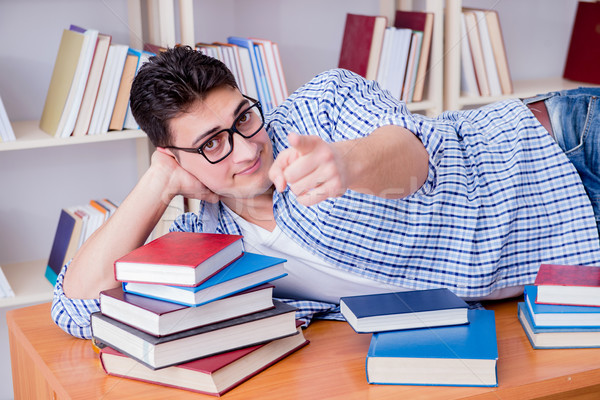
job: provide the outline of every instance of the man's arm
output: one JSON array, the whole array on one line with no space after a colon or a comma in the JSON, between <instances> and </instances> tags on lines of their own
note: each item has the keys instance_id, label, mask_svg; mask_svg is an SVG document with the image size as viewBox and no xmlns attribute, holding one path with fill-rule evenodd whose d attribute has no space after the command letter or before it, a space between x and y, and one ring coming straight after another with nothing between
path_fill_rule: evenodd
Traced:
<instances>
[{"instance_id":1,"label":"man's arm","mask_svg":"<svg viewBox=\"0 0 600 400\"><path fill-rule=\"evenodd\" d=\"M210 192L197 180L181 168L173 158L160 150L152 155L152 164L135 187L118 208L116 212L83 244L71 262L64 279L64 294L70 298L87 299L98 298L100 291L119 286L119 284L114 278L113 267L114 261L143 244L148 237L175 195L180 194L209 201L217 201L216 196Z\"/></svg>"},{"instance_id":2,"label":"man's arm","mask_svg":"<svg viewBox=\"0 0 600 400\"><path fill-rule=\"evenodd\" d=\"M307 206L313 205L330 197L340 196L348 189L387 198L402 198L414 193L422 186L428 176L428 154L422 143L413 133L402 127L393 125L388 125L376 129L367 137L330 144L315 136L301 136L294 134L289 135L290 147L279 154L270 172L270 176L278 191L284 191L286 184L297 195L300 203Z\"/></svg>"}]
</instances>

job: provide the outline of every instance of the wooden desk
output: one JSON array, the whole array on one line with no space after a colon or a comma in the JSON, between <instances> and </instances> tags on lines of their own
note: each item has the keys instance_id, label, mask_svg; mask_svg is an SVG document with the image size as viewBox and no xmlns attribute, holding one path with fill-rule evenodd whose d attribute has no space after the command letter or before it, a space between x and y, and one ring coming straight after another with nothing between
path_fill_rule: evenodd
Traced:
<instances>
[{"instance_id":1,"label":"wooden desk","mask_svg":"<svg viewBox=\"0 0 600 400\"><path fill-rule=\"evenodd\" d=\"M345 322L327 321L315 321L304 333L312 343L224 395L225 399L383 399L452 399L465 398L488 399L523 399L527 398L566 399L598 399L600 395L600 349L579 349L533 350L530 345L517 319L517 305L515 300L485 304L486 308L496 310L496 316L499 356L498 367L499 388L372 385L367 384L365 374L365 361L370 335L355 333ZM105 375L89 341L72 338L53 324L50 315L50 303L13 310L7 313L15 395L16 399L60 398L87 399L194 399L215 397Z\"/></svg>"}]
</instances>

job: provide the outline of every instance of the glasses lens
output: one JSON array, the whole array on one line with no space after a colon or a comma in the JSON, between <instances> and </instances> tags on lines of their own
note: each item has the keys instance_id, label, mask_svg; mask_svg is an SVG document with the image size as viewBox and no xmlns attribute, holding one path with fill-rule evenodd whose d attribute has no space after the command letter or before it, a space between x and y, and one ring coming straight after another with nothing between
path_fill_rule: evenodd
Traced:
<instances>
[{"instance_id":1,"label":"glasses lens","mask_svg":"<svg viewBox=\"0 0 600 400\"><path fill-rule=\"evenodd\" d=\"M235 130L243 136L248 138L256 134L262 128L263 124L263 120L262 115L258 107L258 103L255 103L236 119L235 124Z\"/></svg>"},{"instance_id":2,"label":"glasses lens","mask_svg":"<svg viewBox=\"0 0 600 400\"><path fill-rule=\"evenodd\" d=\"M210 162L216 162L227 156L231 150L231 143L229 139L229 133L226 131L221 131L216 134L208 139L200 148L202 152L205 156Z\"/></svg>"}]
</instances>

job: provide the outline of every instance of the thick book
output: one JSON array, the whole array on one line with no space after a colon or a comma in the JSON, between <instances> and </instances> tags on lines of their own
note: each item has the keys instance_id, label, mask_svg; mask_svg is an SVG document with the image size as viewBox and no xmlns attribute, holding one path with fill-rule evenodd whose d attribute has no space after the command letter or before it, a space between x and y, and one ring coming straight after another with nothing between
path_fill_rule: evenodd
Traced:
<instances>
[{"instance_id":1,"label":"thick book","mask_svg":"<svg viewBox=\"0 0 600 400\"><path fill-rule=\"evenodd\" d=\"M498 12L495 10L481 10L485 13L485 17L492 49L502 92L505 95L513 93L513 85L508 62L505 45Z\"/></svg>"},{"instance_id":2,"label":"thick book","mask_svg":"<svg viewBox=\"0 0 600 400\"><path fill-rule=\"evenodd\" d=\"M600 347L600 327L542 327L536 326L532 319L528 309L524 302L519 302L518 307L518 318L531 345L535 349L577 348L593 348Z\"/></svg>"},{"instance_id":3,"label":"thick book","mask_svg":"<svg viewBox=\"0 0 600 400\"><path fill-rule=\"evenodd\" d=\"M56 58L39 125L40 129L49 134L55 136L60 135L59 128L59 124L67 103L72 84L75 80L78 63L84 52L84 44L85 34L68 29L64 29L59 46Z\"/></svg>"},{"instance_id":4,"label":"thick book","mask_svg":"<svg viewBox=\"0 0 600 400\"><path fill-rule=\"evenodd\" d=\"M383 42L384 35L387 24L387 18L382 16L375 16L347 13L346 18L343 35L338 66L356 73L367 79L373 80L377 78L377 73Z\"/></svg>"},{"instance_id":5,"label":"thick book","mask_svg":"<svg viewBox=\"0 0 600 400\"><path fill-rule=\"evenodd\" d=\"M538 288L536 303L560 304L600 306L600 267L594 266L568 265L542 264L539 269L534 283Z\"/></svg>"},{"instance_id":6,"label":"thick book","mask_svg":"<svg viewBox=\"0 0 600 400\"><path fill-rule=\"evenodd\" d=\"M130 48L126 57L118 88L114 106L109 125L107 130L123 130L125 118L129 102L130 92L134 77L135 76L140 59L141 53Z\"/></svg>"},{"instance_id":7,"label":"thick book","mask_svg":"<svg viewBox=\"0 0 600 400\"><path fill-rule=\"evenodd\" d=\"M366 370L368 383L375 384L462 386L498 386L496 370L498 353L494 310L468 310L470 324L463 325L374 333L372 337L366 360Z\"/></svg>"},{"instance_id":8,"label":"thick book","mask_svg":"<svg viewBox=\"0 0 600 400\"><path fill-rule=\"evenodd\" d=\"M135 359L152 369L157 369L178 364L200 358L270 341L276 339L297 334L295 316L296 308L287 304L274 300L274 308L221 322L187 330L182 332L160 337L148 334L116 320L97 312L91 315L91 326L93 338L97 341L105 344Z\"/></svg>"},{"instance_id":9,"label":"thick book","mask_svg":"<svg viewBox=\"0 0 600 400\"><path fill-rule=\"evenodd\" d=\"M535 325L541 327L596 327L600 328L600 307L594 306L584 306L553 304L540 304L535 302L537 295L537 286L533 285L526 285L524 300Z\"/></svg>"},{"instance_id":10,"label":"thick book","mask_svg":"<svg viewBox=\"0 0 600 400\"><path fill-rule=\"evenodd\" d=\"M114 262L115 279L119 281L154 283L185 286L196 286L241 256L243 251L242 236L222 234L182 232L169 232L132 251Z\"/></svg>"},{"instance_id":11,"label":"thick book","mask_svg":"<svg viewBox=\"0 0 600 400\"><path fill-rule=\"evenodd\" d=\"M572 30L563 75L563 77L570 80L595 84L600 84L600 75L598 72L598 65L600 65L600 30L599 26L600 16L600 3L595 2L579 1Z\"/></svg>"},{"instance_id":12,"label":"thick book","mask_svg":"<svg viewBox=\"0 0 600 400\"><path fill-rule=\"evenodd\" d=\"M238 259L196 287L175 286L128 282L123 283L123 288L127 292L189 306L201 306L214 301L271 281L281 278L287 275L284 268L284 259L246 252Z\"/></svg>"},{"instance_id":13,"label":"thick book","mask_svg":"<svg viewBox=\"0 0 600 400\"><path fill-rule=\"evenodd\" d=\"M435 289L421 290L365 295L342 297L340 301L340 311L356 332L363 333L452 325L466 324L470 322L467 316L468 304L446 288Z\"/></svg>"},{"instance_id":14,"label":"thick book","mask_svg":"<svg viewBox=\"0 0 600 400\"><path fill-rule=\"evenodd\" d=\"M406 28L415 31L423 32L421 48L417 64L417 68L412 101L417 102L423 100L424 88L431 49L431 45L433 29L433 22L434 14L429 12L411 11L396 10L394 25L397 28Z\"/></svg>"},{"instance_id":15,"label":"thick book","mask_svg":"<svg viewBox=\"0 0 600 400\"><path fill-rule=\"evenodd\" d=\"M297 328L298 334L275 340L263 344L240 349L157 370L151 369L131 358L109 347L103 348L100 352L100 358L103 369L108 374L201 393L220 396L310 343L303 335L302 328Z\"/></svg>"},{"instance_id":16,"label":"thick book","mask_svg":"<svg viewBox=\"0 0 600 400\"><path fill-rule=\"evenodd\" d=\"M463 11L462 14L465 21L467 37L469 42L474 68L480 95L483 96L490 96L491 94L484 57L483 49L476 16L473 11Z\"/></svg>"},{"instance_id":17,"label":"thick book","mask_svg":"<svg viewBox=\"0 0 600 400\"><path fill-rule=\"evenodd\" d=\"M273 284L264 284L236 294L214 301L205 304L199 307L191 307L141 296L126 292L120 287L100 292L100 310L103 314L154 336L163 336L214 323L273 308Z\"/></svg>"}]
</instances>

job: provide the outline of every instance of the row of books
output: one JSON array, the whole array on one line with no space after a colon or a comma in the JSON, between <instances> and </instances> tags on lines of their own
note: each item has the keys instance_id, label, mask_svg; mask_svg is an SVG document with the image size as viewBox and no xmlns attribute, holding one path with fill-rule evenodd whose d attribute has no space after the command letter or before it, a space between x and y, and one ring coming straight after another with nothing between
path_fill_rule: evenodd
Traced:
<instances>
[{"instance_id":1,"label":"row of books","mask_svg":"<svg viewBox=\"0 0 600 400\"><path fill-rule=\"evenodd\" d=\"M461 15L461 92L467 96L496 96L513 94L513 87L499 17L497 11L481 9L464 8Z\"/></svg>"},{"instance_id":2,"label":"row of books","mask_svg":"<svg viewBox=\"0 0 600 400\"><path fill-rule=\"evenodd\" d=\"M413 11L405 11L397 10L393 26L388 26L388 17L353 14L347 13L338 66L352 71L370 80L377 80L383 88L389 90L395 98L408 102L415 102L423 100L424 90L431 46L433 27L433 13Z\"/></svg>"},{"instance_id":3,"label":"row of books","mask_svg":"<svg viewBox=\"0 0 600 400\"><path fill-rule=\"evenodd\" d=\"M494 310L470 309L468 304L446 288L344 297L340 298L340 311L357 333L373 333L366 358L366 371L367 381L372 384L427 385L446 386L498 386L496 370L498 355Z\"/></svg>"},{"instance_id":4,"label":"row of books","mask_svg":"<svg viewBox=\"0 0 600 400\"><path fill-rule=\"evenodd\" d=\"M556 348L579 348L600 347L600 267L565 265L542 264L538 272L534 285L525 286L524 301L518 304L518 317L533 348L537 349Z\"/></svg>"},{"instance_id":5,"label":"row of books","mask_svg":"<svg viewBox=\"0 0 600 400\"><path fill-rule=\"evenodd\" d=\"M102 199L93 199L87 204L72 206L61 209L45 272L46 277L54 286L58 274L62 268L68 261L72 259L76 252L81 246L116 210L118 206L116 203L106 198Z\"/></svg>"},{"instance_id":6,"label":"row of books","mask_svg":"<svg viewBox=\"0 0 600 400\"><path fill-rule=\"evenodd\" d=\"M12 141L16 140L15 134L1 97L0 98L0 142L5 142Z\"/></svg>"},{"instance_id":7,"label":"row of books","mask_svg":"<svg viewBox=\"0 0 600 400\"><path fill-rule=\"evenodd\" d=\"M243 251L242 236L204 233L170 232L138 248L116 261L114 267L115 276L123 285L100 293L100 312L92 314L91 321L93 342L99 347L101 364L107 374L214 395L221 395L299 349L308 344L296 319L296 308L273 299L273 281L286 275L283 259Z\"/></svg>"},{"instance_id":8,"label":"row of books","mask_svg":"<svg viewBox=\"0 0 600 400\"><path fill-rule=\"evenodd\" d=\"M40 129L54 137L62 137L92 135L106 133L110 130L139 129L129 109L129 97L132 81L140 66L154 54L122 44L113 43L111 35L102 33L94 29L86 29L72 24L69 29L64 29L62 35L40 122Z\"/></svg>"}]
</instances>

